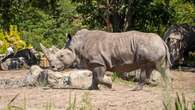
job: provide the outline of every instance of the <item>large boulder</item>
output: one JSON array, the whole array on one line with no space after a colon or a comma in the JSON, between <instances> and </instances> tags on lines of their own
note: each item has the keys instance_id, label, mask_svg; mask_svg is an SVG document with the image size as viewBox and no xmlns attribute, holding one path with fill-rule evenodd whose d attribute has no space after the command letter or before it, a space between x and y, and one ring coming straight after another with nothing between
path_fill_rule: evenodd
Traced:
<instances>
[{"instance_id":1,"label":"large boulder","mask_svg":"<svg viewBox=\"0 0 195 110\"><path fill-rule=\"evenodd\" d=\"M70 70L62 72L55 72L51 70L48 70L48 82L51 87L58 88L74 88L85 89L89 88L92 82L92 72L88 70L82 70L72 69L74 70Z\"/></svg>"},{"instance_id":2,"label":"large boulder","mask_svg":"<svg viewBox=\"0 0 195 110\"><path fill-rule=\"evenodd\" d=\"M29 85L37 85L46 86L46 85L53 88L74 88L83 89L87 89L91 86L92 82L92 72L88 70L68 69L70 70L63 71L61 72L57 72L47 69L45 70L40 68L39 66L35 65L30 68L30 71L26 78L26 83ZM104 78L106 80L112 83L111 76L111 74L109 73L107 73Z\"/></svg>"}]
</instances>

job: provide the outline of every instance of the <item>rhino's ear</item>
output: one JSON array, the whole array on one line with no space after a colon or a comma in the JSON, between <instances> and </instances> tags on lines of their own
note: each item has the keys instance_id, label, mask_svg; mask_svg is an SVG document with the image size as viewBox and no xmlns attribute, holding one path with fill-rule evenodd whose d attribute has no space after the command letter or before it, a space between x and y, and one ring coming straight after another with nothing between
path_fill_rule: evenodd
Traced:
<instances>
[{"instance_id":1,"label":"rhino's ear","mask_svg":"<svg viewBox=\"0 0 195 110\"><path fill-rule=\"evenodd\" d=\"M68 32L67 37L68 39L66 43L65 44L65 48L69 47L71 43L72 39L72 37Z\"/></svg>"},{"instance_id":2,"label":"rhino's ear","mask_svg":"<svg viewBox=\"0 0 195 110\"><path fill-rule=\"evenodd\" d=\"M72 40L72 36L68 33L67 35L68 41L71 41Z\"/></svg>"}]
</instances>

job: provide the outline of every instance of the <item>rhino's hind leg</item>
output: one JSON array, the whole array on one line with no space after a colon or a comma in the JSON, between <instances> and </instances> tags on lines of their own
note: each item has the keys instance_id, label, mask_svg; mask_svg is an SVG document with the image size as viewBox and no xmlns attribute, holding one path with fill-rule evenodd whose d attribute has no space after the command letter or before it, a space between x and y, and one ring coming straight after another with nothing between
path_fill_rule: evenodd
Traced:
<instances>
[{"instance_id":1,"label":"rhino's hind leg","mask_svg":"<svg viewBox=\"0 0 195 110\"><path fill-rule=\"evenodd\" d=\"M141 71L139 80L138 85L134 88L131 90L135 91L142 90L144 85L149 82L151 73L152 73L153 69L152 67L148 66L144 67L146 68L141 68Z\"/></svg>"},{"instance_id":2,"label":"rhino's hind leg","mask_svg":"<svg viewBox=\"0 0 195 110\"><path fill-rule=\"evenodd\" d=\"M98 67L94 67L92 73L93 71L93 77L92 84L90 88L91 89L98 89L98 84L102 84L109 88L112 88L112 84L111 83L104 80L104 78L105 70L106 70L104 66L96 66Z\"/></svg>"}]
</instances>

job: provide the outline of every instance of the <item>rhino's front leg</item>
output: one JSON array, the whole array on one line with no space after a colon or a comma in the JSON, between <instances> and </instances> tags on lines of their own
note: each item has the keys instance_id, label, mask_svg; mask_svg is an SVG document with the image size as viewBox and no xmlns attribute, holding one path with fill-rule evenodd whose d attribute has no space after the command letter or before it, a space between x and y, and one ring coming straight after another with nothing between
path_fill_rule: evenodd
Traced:
<instances>
[{"instance_id":1,"label":"rhino's front leg","mask_svg":"<svg viewBox=\"0 0 195 110\"><path fill-rule=\"evenodd\" d=\"M93 74L93 78L91 87L89 88L92 89L99 89L98 86L98 84L102 84L108 87L108 88L112 88L112 84L104 80L104 76L106 69L104 66L95 66L92 70Z\"/></svg>"}]
</instances>

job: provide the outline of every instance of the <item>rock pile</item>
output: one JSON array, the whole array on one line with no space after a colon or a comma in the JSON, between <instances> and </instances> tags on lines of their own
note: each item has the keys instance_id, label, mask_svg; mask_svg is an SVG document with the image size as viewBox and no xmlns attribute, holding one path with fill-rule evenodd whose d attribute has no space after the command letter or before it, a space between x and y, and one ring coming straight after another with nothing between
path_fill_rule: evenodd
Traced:
<instances>
[{"instance_id":1,"label":"rock pile","mask_svg":"<svg viewBox=\"0 0 195 110\"><path fill-rule=\"evenodd\" d=\"M9 88L28 87L32 87L43 86L53 88L72 88L83 89L87 89L91 86L92 82L92 72L88 70L82 70L74 69L68 70L61 72L57 72L47 69L43 69L38 66L34 65L36 66L31 66L29 73L28 72L24 79L16 79L12 80L8 79L4 79L0 80L0 88ZM111 74L108 74L104 76L105 80L112 82L111 78Z\"/></svg>"},{"instance_id":2,"label":"rock pile","mask_svg":"<svg viewBox=\"0 0 195 110\"><path fill-rule=\"evenodd\" d=\"M75 88L86 89L91 85L92 79L92 72L88 70L76 70L76 69L64 71L62 72L55 72L51 70L44 70L42 69L38 66L33 66L30 68L30 72L28 76L30 76L27 80L26 78L27 83L31 85L35 83L36 83L36 85L44 86L48 86L54 88ZM34 80L31 80L32 79Z\"/></svg>"}]
</instances>

